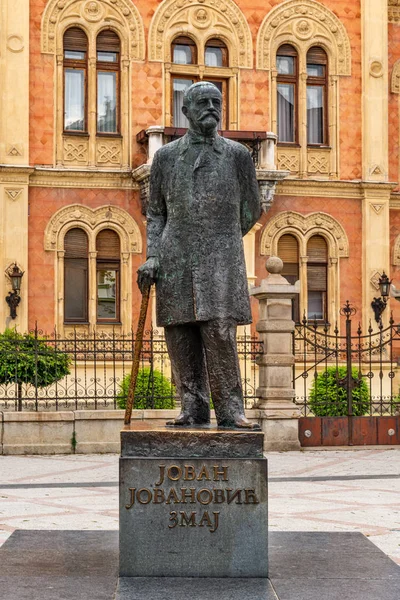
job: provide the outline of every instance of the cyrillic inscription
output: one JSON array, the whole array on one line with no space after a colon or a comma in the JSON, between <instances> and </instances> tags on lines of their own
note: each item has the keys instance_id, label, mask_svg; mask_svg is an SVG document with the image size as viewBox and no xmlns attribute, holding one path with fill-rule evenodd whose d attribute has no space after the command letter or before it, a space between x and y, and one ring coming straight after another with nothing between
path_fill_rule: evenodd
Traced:
<instances>
[{"instance_id":1,"label":"cyrillic inscription","mask_svg":"<svg viewBox=\"0 0 400 600\"><path fill-rule=\"evenodd\" d=\"M153 488L129 488L129 503L124 506L128 511L136 506L151 504L180 505L195 504L199 505L200 511L194 510L170 510L168 528L173 529L177 527L207 527L212 534L218 529L221 510L212 511L212 505L234 504L239 505L254 505L260 503L254 488L235 488L221 485L217 487L212 484L216 482L222 483L229 482L228 467L223 465L215 465L211 468L204 465L197 469L194 465L186 465L182 466L176 465L159 465L159 477ZM187 486L184 482L200 482L204 484L200 489L191 486ZM208 509L204 510L205 505Z\"/></svg>"}]
</instances>

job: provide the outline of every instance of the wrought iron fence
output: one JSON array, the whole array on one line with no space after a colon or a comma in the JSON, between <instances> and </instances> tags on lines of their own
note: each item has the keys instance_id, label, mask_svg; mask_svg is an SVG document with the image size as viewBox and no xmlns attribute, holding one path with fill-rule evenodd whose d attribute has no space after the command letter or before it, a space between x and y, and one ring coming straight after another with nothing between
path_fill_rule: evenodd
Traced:
<instances>
[{"instance_id":1,"label":"wrought iron fence","mask_svg":"<svg viewBox=\"0 0 400 600\"><path fill-rule=\"evenodd\" d=\"M0 410L18 411L27 410L39 411L48 410L117 409L125 406L126 397L135 342L135 333L123 334L116 332L83 334L76 331L63 338L56 334L46 335L37 328L25 336L11 335L5 340L3 335L0 339ZM141 355L141 365L135 397L135 408L171 408L179 406L179 402L171 373L170 365L164 336L152 329L145 333ZM262 353L262 344L256 338L246 335L238 336L237 344L242 376L243 393L246 407L250 407L254 404L258 378L258 369L255 358ZM68 375L63 370L67 364Z\"/></svg>"},{"instance_id":2,"label":"wrought iron fence","mask_svg":"<svg viewBox=\"0 0 400 600\"><path fill-rule=\"evenodd\" d=\"M365 335L359 323L356 333L352 333L352 317L357 311L347 302L339 313L345 318L346 334L340 336L338 326L332 327L327 323L303 320L296 328L293 338L296 362L293 368L293 380L296 393L296 403L300 409L301 416L392 416L400 413L399 383L396 378L400 348L400 324L395 324L392 317L387 328L379 321L378 331L374 333L371 323Z\"/></svg>"}]
</instances>

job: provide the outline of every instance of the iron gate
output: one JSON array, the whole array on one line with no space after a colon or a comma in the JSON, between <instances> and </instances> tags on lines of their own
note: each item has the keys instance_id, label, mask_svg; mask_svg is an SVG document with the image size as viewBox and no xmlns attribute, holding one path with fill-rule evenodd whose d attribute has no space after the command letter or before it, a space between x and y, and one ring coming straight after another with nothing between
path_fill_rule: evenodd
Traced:
<instances>
[{"instance_id":1,"label":"iron gate","mask_svg":"<svg viewBox=\"0 0 400 600\"><path fill-rule=\"evenodd\" d=\"M301 416L299 420L299 436L301 446L400 444L400 406L398 356L400 359L400 324L395 324L392 316L386 329L379 321L378 331L374 333L371 323L365 335L359 323L356 333L352 332L352 318L357 310L347 301L340 313L345 319L345 335L339 335L338 325L332 329L329 323L303 320L296 328L294 334L294 353L296 359L293 372L296 400Z\"/></svg>"}]
</instances>

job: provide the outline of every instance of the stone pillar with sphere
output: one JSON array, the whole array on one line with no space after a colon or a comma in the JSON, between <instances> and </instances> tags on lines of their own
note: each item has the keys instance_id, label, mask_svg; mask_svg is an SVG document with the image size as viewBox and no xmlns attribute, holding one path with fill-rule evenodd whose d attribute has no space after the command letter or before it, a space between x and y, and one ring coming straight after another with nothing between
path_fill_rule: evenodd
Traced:
<instances>
[{"instance_id":1,"label":"stone pillar with sphere","mask_svg":"<svg viewBox=\"0 0 400 600\"><path fill-rule=\"evenodd\" d=\"M292 301L299 292L299 282L292 286L281 274L284 265L279 257L270 257L266 263L268 275L259 286L251 289L249 293L259 301L259 320L256 327L263 345L263 355L258 359L259 369L259 386L256 394L258 398L256 407L259 412L258 417L265 435L265 450L296 450L300 448L298 436L298 422L299 412L294 402L295 394L293 379L293 370L295 358L293 352L293 335L295 324L292 318Z\"/></svg>"}]
</instances>

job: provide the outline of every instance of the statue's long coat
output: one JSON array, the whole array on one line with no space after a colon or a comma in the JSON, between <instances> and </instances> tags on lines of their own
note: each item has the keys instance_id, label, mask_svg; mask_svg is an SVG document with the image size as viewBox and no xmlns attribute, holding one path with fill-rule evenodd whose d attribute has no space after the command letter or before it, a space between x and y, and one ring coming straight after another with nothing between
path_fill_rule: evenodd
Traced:
<instances>
[{"instance_id":1,"label":"statue's long coat","mask_svg":"<svg viewBox=\"0 0 400 600\"><path fill-rule=\"evenodd\" d=\"M231 317L239 324L251 323L251 315L242 237L250 230L260 216L260 205L255 170L249 151L238 143L216 136L214 144L195 144L191 136L187 133L183 138L165 145L156 152L151 169L150 196L147 217L147 257L159 257L160 266L156 285L158 326L173 325Z\"/></svg>"}]
</instances>

